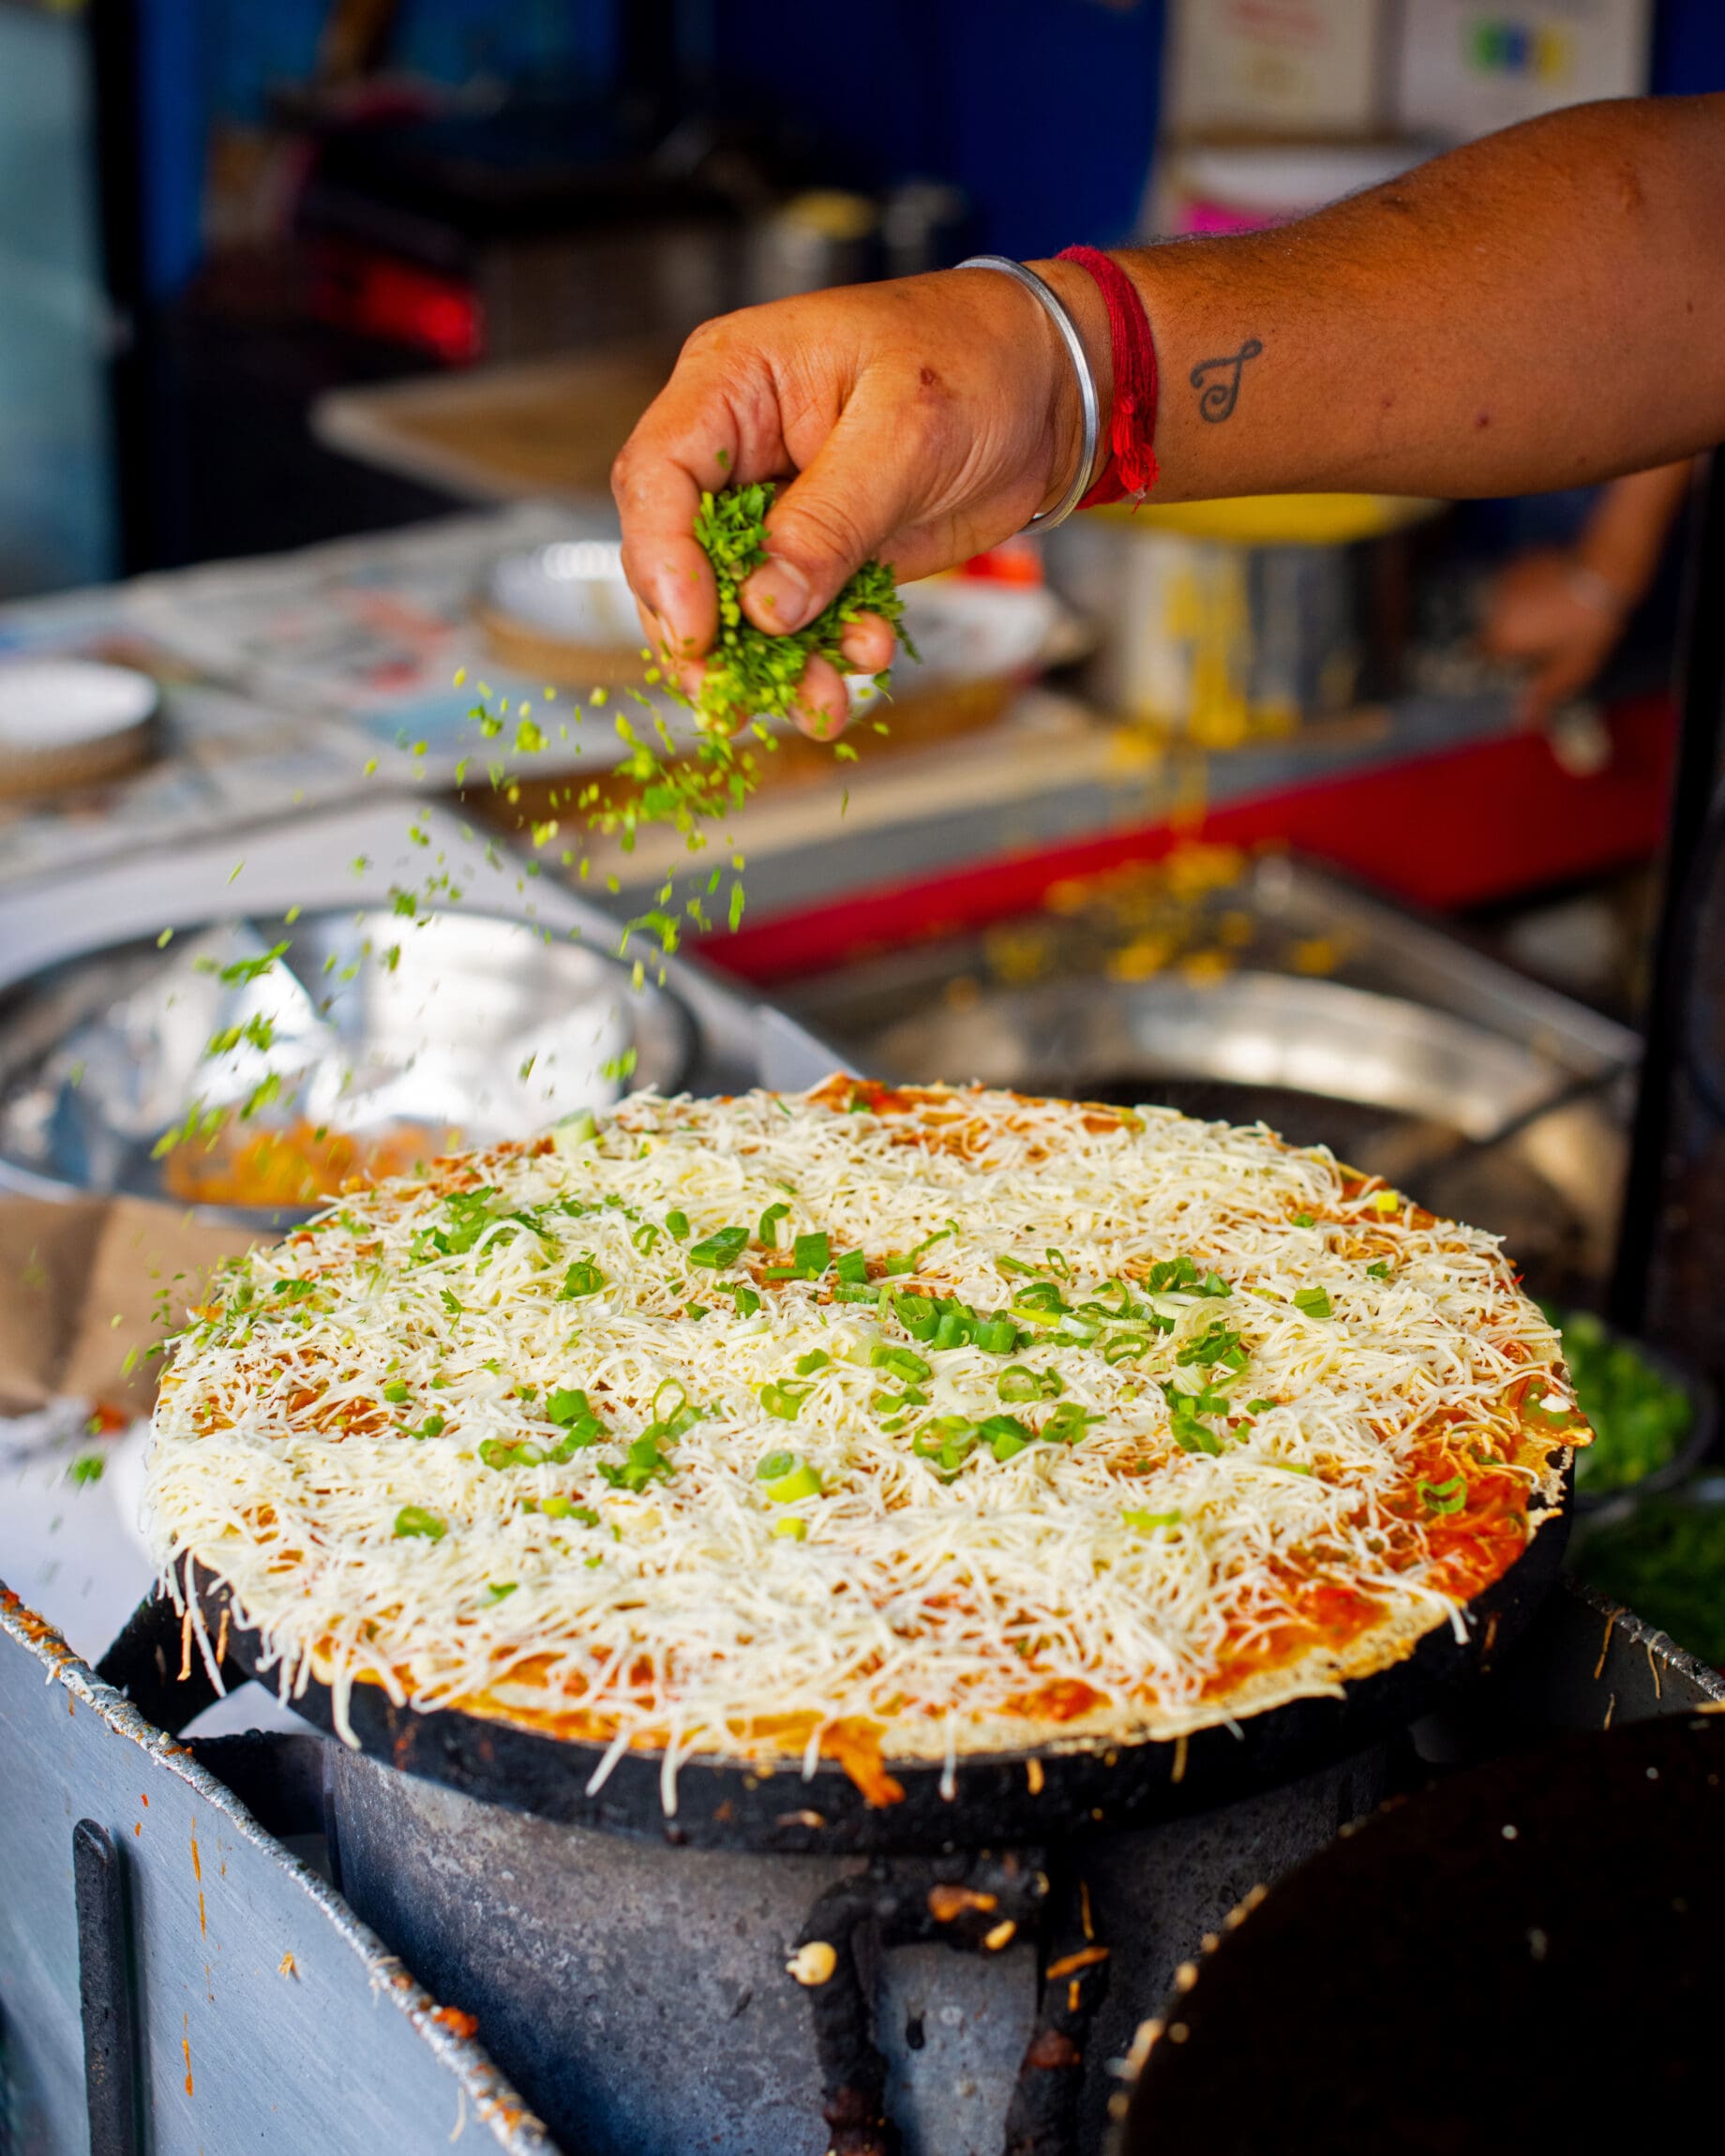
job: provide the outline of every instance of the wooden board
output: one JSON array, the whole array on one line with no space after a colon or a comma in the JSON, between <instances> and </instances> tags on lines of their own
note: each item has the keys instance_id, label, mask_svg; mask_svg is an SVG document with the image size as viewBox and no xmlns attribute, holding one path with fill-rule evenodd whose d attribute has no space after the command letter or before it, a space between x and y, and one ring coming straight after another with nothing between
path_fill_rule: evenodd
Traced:
<instances>
[{"instance_id":1,"label":"wooden board","mask_svg":"<svg viewBox=\"0 0 1725 2156\"><path fill-rule=\"evenodd\" d=\"M608 495L610 465L636 421L669 375L675 348L653 341L630 343L542 360L329 393L312 408L311 429L322 442L380 467L478 501L506 500L548 494L586 497Z\"/></svg>"}]
</instances>

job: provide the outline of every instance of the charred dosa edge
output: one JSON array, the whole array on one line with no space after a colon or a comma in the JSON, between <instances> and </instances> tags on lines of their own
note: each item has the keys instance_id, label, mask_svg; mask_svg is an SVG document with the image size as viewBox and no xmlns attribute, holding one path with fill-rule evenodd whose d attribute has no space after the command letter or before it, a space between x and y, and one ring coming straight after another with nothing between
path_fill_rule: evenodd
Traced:
<instances>
[{"instance_id":1,"label":"charred dosa edge","mask_svg":"<svg viewBox=\"0 0 1725 2156\"><path fill-rule=\"evenodd\" d=\"M649 1752L669 1812L682 1761L842 1769L874 1804L899 1802L904 1779L1040 1750L1052 1761L1192 1738L1462 1650L1467 1605L1485 1611L1560 1509L1571 1445L1586 1441L1550 1330L1489 1235L1436 1219L1320 1151L1174 1115L940 1088L896 1091L836 1077L806 1095L702 1101L638 1095L601 1120L356 1192L283 1245L235 1263L176 1344L158 1411L147 1509L163 1571L189 1558L218 1580L253 1667L322 1692L340 1733L422 1731L421 1715L592 1751L585 1795Z\"/></svg>"}]
</instances>

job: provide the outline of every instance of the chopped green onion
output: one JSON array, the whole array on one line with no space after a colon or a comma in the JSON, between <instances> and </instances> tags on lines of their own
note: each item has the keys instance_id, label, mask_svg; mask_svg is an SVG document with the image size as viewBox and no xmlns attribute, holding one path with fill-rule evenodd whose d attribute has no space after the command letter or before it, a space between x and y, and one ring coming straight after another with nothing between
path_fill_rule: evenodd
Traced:
<instances>
[{"instance_id":1,"label":"chopped green onion","mask_svg":"<svg viewBox=\"0 0 1725 2156\"><path fill-rule=\"evenodd\" d=\"M798 1462L798 1455L787 1450L775 1450L763 1457L757 1466L756 1478L765 1482L779 1480L793 1471Z\"/></svg>"},{"instance_id":2,"label":"chopped green onion","mask_svg":"<svg viewBox=\"0 0 1725 2156\"><path fill-rule=\"evenodd\" d=\"M802 1541L807 1538L808 1530L806 1521L802 1517L781 1517L773 1522L772 1533L775 1537Z\"/></svg>"},{"instance_id":3,"label":"chopped green onion","mask_svg":"<svg viewBox=\"0 0 1725 2156\"><path fill-rule=\"evenodd\" d=\"M861 1249L842 1252L835 1264L834 1272L837 1281L850 1286L864 1285L868 1280L868 1268L866 1255Z\"/></svg>"},{"instance_id":4,"label":"chopped green onion","mask_svg":"<svg viewBox=\"0 0 1725 2156\"><path fill-rule=\"evenodd\" d=\"M1462 1510L1466 1503L1466 1486L1463 1476L1458 1475L1442 1484L1434 1485L1422 1481L1418 1486L1418 1493L1430 1509L1438 1515L1453 1515Z\"/></svg>"},{"instance_id":5,"label":"chopped green onion","mask_svg":"<svg viewBox=\"0 0 1725 2156\"><path fill-rule=\"evenodd\" d=\"M448 1531L446 1522L425 1507L415 1505L408 1505L400 1508L395 1520L394 1534L397 1537L419 1536L434 1541L441 1540Z\"/></svg>"},{"instance_id":6,"label":"chopped green onion","mask_svg":"<svg viewBox=\"0 0 1725 2156\"><path fill-rule=\"evenodd\" d=\"M1039 1434L1046 1441L1070 1445L1079 1442L1088 1425L1102 1419L1102 1415L1082 1410L1075 1401L1064 1400L1054 1408L1044 1422Z\"/></svg>"},{"instance_id":7,"label":"chopped green onion","mask_svg":"<svg viewBox=\"0 0 1725 2156\"><path fill-rule=\"evenodd\" d=\"M677 1240L685 1240L691 1232L690 1223L685 1214L679 1208L666 1215L665 1226L668 1232Z\"/></svg>"},{"instance_id":8,"label":"chopped green onion","mask_svg":"<svg viewBox=\"0 0 1725 2156\"><path fill-rule=\"evenodd\" d=\"M1327 1290L1320 1287L1298 1290L1293 1298L1295 1306L1306 1316L1316 1319L1328 1319L1332 1314L1331 1305Z\"/></svg>"},{"instance_id":9,"label":"chopped green onion","mask_svg":"<svg viewBox=\"0 0 1725 2156\"><path fill-rule=\"evenodd\" d=\"M1302 1211L1293 1216L1292 1224L1300 1228L1311 1228L1315 1224L1313 1216L1310 1212Z\"/></svg>"},{"instance_id":10,"label":"chopped green onion","mask_svg":"<svg viewBox=\"0 0 1725 2156\"><path fill-rule=\"evenodd\" d=\"M601 1292L607 1284L605 1274L589 1255L576 1261L568 1267L557 1300L587 1298Z\"/></svg>"},{"instance_id":11,"label":"chopped green onion","mask_svg":"<svg viewBox=\"0 0 1725 2156\"><path fill-rule=\"evenodd\" d=\"M739 1284L727 1290L732 1296L736 1314L742 1316L753 1314L761 1309L761 1299L758 1292L746 1285Z\"/></svg>"},{"instance_id":12,"label":"chopped green onion","mask_svg":"<svg viewBox=\"0 0 1725 2156\"><path fill-rule=\"evenodd\" d=\"M1178 1509L1158 1513L1151 1512L1146 1509L1123 1509L1121 1515L1123 1524L1146 1532L1170 1528L1182 1522L1182 1513Z\"/></svg>"},{"instance_id":13,"label":"chopped green onion","mask_svg":"<svg viewBox=\"0 0 1725 2156\"><path fill-rule=\"evenodd\" d=\"M956 1222L950 1221L943 1228L929 1235L914 1247L908 1255L910 1267L913 1271L922 1253L939 1242L953 1236L957 1233Z\"/></svg>"},{"instance_id":14,"label":"chopped green onion","mask_svg":"<svg viewBox=\"0 0 1725 2156\"><path fill-rule=\"evenodd\" d=\"M913 1338L925 1341L933 1340L939 1320L938 1307L932 1299L914 1294L901 1294L892 1298L895 1312L904 1327Z\"/></svg>"},{"instance_id":15,"label":"chopped green onion","mask_svg":"<svg viewBox=\"0 0 1725 2156\"><path fill-rule=\"evenodd\" d=\"M1037 1370L1023 1365L1012 1365L1001 1372L997 1384L998 1396L1004 1400L1022 1402L1058 1398L1065 1390L1064 1381L1054 1370Z\"/></svg>"},{"instance_id":16,"label":"chopped green onion","mask_svg":"<svg viewBox=\"0 0 1725 2156\"><path fill-rule=\"evenodd\" d=\"M650 1254L656 1244L661 1231L652 1223L645 1223L632 1233L631 1241L637 1251L643 1255Z\"/></svg>"},{"instance_id":17,"label":"chopped green onion","mask_svg":"<svg viewBox=\"0 0 1725 2156\"><path fill-rule=\"evenodd\" d=\"M1369 1277L1387 1281L1390 1277L1391 1269L1388 1260L1378 1260L1368 1265L1366 1269Z\"/></svg>"},{"instance_id":18,"label":"chopped green onion","mask_svg":"<svg viewBox=\"0 0 1725 2156\"><path fill-rule=\"evenodd\" d=\"M1254 1416L1268 1411L1280 1403L1270 1399L1256 1399L1248 1402L1246 1413Z\"/></svg>"},{"instance_id":19,"label":"chopped green onion","mask_svg":"<svg viewBox=\"0 0 1725 2156\"><path fill-rule=\"evenodd\" d=\"M949 1477L957 1474L980 1440L980 1424L962 1416L951 1415L933 1418L913 1436L911 1448L916 1455L936 1464L937 1470Z\"/></svg>"},{"instance_id":20,"label":"chopped green onion","mask_svg":"<svg viewBox=\"0 0 1725 2156\"><path fill-rule=\"evenodd\" d=\"M825 1230L798 1235L793 1244L792 1262L796 1271L803 1277L811 1279L817 1278L826 1270L831 1262L830 1238Z\"/></svg>"},{"instance_id":21,"label":"chopped green onion","mask_svg":"<svg viewBox=\"0 0 1725 2156\"><path fill-rule=\"evenodd\" d=\"M555 1494L541 1500L540 1510L544 1515L557 1519L571 1519L587 1527L597 1527L600 1523L598 1514L589 1507L577 1504L565 1496Z\"/></svg>"},{"instance_id":22,"label":"chopped green onion","mask_svg":"<svg viewBox=\"0 0 1725 2156\"><path fill-rule=\"evenodd\" d=\"M398 1380L384 1385L382 1396L385 1401L392 1404L400 1404L405 1402L409 1396L409 1389L405 1382Z\"/></svg>"},{"instance_id":23,"label":"chopped green onion","mask_svg":"<svg viewBox=\"0 0 1725 2156\"><path fill-rule=\"evenodd\" d=\"M875 1342L870 1349L870 1367L887 1370L901 1377L916 1382L927 1380L933 1375L932 1365L912 1351L885 1342Z\"/></svg>"},{"instance_id":24,"label":"chopped green onion","mask_svg":"<svg viewBox=\"0 0 1725 2156\"><path fill-rule=\"evenodd\" d=\"M1238 1333L1217 1322L1211 1324L1203 1334L1191 1340L1176 1354L1176 1364L1181 1367L1206 1367L1218 1363L1237 1370L1245 1368L1248 1358L1241 1346Z\"/></svg>"},{"instance_id":25,"label":"chopped green onion","mask_svg":"<svg viewBox=\"0 0 1725 2156\"><path fill-rule=\"evenodd\" d=\"M948 1306L941 1310L931 1345L936 1351L946 1351L971 1344L975 1338L976 1321L970 1313L961 1308Z\"/></svg>"},{"instance_id":26,"label":"chopped green onion","mask_svg":"<svg viewBox=\"0 0 1725 2156\"><path fill-rule=\"evenodd\" d=\"M612 1487L638 1492L653 1478L669 1479L675 1471L673 1463L664 1458L659 1449L655 1424L630 1445L625 1466L618 1468L606 1461L599 1464L600 1475Z\"/></svg>"},{"instance_id":27,"label":"chopped green onion","mask_svg":"<svg viewBox=\"0 0 1725 2156\"><path fill-rule=\"evenodd\" d=\"M493 1602L500 1602L517 1591L518 1583L514 1581L498 1582L494 1581L488 1584L488 1594Z\"/></svg>"},{"instance_id":28,"label":"chopped green onion","mask_svg":"<svg viewBox=\"0 0 1725 2156\"><path fill-rule=\"evenodd\" d=\"M693 1245L686 1255L689 1265L715 1270L728 1267L738 1260L748 1242L748 1231L742 1226L726 1226Z\"/></svg>"},{"instance_id":29,"label":"chopped green onion","mask_svg":"<svg viewBox=\"0 0 1725 2156\"><path fill-rule=\"evenodd\" d=\"M832 1357L825 1351L815 1348L799 1357L795 1365L797 1376L805 1377L830 1366Z\"/></svg>"},{"instance_id":30,"label":"chopped green onion","mask_svg":"<svg viewBox=\"0 0 1725 2156\"><path fill-rule=\"evenodd\" d=\"M788 1217L791 1208L783 1202L774 1202L764 1210L759 1219L757 1234L758 1240L769 1248L777 1248L776 1228L779 1221Z\"/></svg>"},{"instance_id":31,"label":"chopped green onion","mask_svg":"<svg viewBox=\"0 0 1725 2156\"><path fill-rule=\"evenodd\" d=\"M974 1344L986 1353L997 1355L1012 1354L1019 1346L1021 1339L1019 1328L1010 1317L996 1315L982 1320L977 1327Z\"/></svg>"},{"instance_id":32,"label":"chopped green onion","mask_svg":"<svg viewBox=\"0 0 1725 2156\"><path fill-rule=\"evenodd\" d=\"M797 1419L801 1407L814 1387L807 1385L793 1385L779 1381L771 1381L758 1387L758 1398L763 1410L773 1417L789 1421Z\"/></svg>"},{"instance_id":33,"label":"chopped green onion","mask_svg":"<svg viewBox=\"0 0 1725 2156\"><path fill-rule=\"evenodd\" d=\"M1139 1359L1156 1344L1155 1337L1147 1333L1118 1330L1108 1333L1102 1339L1100 1351L1105 1363L1114 1368L1126 1361Z\"/></svg>"},{"instance_id":34,"label":"chopped green onion","mask_svg":"<svg viewBox=\"0 0 1725 2156\"><path fill-rule=\"evenodd\" d=\"M762 1481L765 1494L770 1502L776 1505L786 1505L821 1494L822 1486L819 1471L807 1461L795 1461L788 1469L775 1476L758 1475Z\"/></svg>"}]
</instances>

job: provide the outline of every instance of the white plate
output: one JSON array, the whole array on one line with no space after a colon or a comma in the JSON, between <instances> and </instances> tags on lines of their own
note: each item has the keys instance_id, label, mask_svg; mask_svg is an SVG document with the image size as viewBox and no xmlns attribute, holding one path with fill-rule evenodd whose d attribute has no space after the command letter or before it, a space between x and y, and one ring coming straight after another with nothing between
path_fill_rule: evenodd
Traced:
<instances>
[{"instance_id":1,"label":"white plate","mask_svg":"<svg viewBox=\"0 0 1725 2156\"><path fill-rule=\"evenodd\" d=\"M40 755L80 746L121 734L147 720L158 706L159 691L146 675L125 668L83 660L52 658L0 662L0 754Z\"/></svg>"}]
</instances>

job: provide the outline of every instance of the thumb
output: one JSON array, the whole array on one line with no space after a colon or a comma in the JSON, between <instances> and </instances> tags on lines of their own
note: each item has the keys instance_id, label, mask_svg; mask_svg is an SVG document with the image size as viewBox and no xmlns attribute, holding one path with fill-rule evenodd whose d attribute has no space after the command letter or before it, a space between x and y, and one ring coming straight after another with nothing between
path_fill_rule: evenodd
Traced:
<instances>
[{"instance_id":1,"label":"thumb","mask_svg":"<svg viewBox=\"0 0 1725 2156\"><path fill-rule=\"evenodd\" d=\"M897 402L857 396L808 466L781 494L767 519L769 560L742 585L739 598L750 621L767 633L788 633L802 628L826 606L862 562L878 554L886 541L916 519L913 502L927 467L918 449L922 431Z\"/></svg>"}]
</instances>

